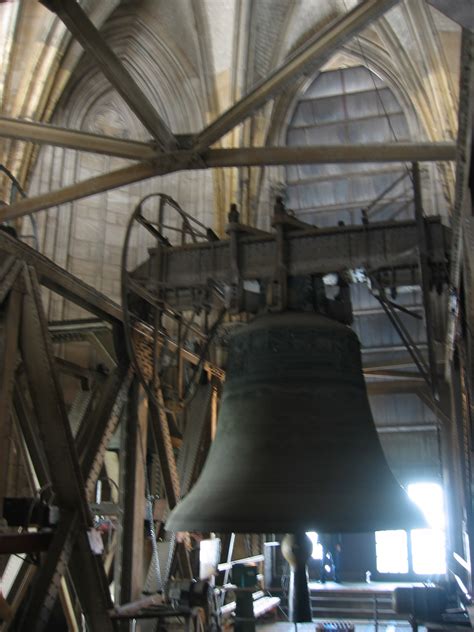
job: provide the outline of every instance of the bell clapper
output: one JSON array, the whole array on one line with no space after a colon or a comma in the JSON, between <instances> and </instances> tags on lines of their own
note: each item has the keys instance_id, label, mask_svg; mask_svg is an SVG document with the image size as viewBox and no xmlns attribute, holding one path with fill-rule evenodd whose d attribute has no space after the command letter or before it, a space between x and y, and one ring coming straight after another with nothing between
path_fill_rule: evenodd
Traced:
<instances>
[{"instance_id":1,"label":"bell clapper","mask_svg":"<svg viewBox=\"0 0 474 632\"><path fill-rule=\"evenodd\" d=\"M311 622L312 618L308 580L307 562L311 555L312 549L312 545L309 539L304 532L300 532L293 534L286 534L282 542L282 553L284 557L288 562L290 566L290 578L288 598L288 613L289 621L296 623L301 622Z\"/></svg>"}]
</instances>

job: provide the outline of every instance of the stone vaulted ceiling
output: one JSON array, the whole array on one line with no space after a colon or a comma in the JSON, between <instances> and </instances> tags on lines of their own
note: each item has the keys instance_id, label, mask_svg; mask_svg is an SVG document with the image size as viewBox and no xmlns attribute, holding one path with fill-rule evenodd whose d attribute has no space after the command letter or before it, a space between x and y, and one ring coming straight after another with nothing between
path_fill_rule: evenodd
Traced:
<instances>
[{"instance_id":1,"label":"stone vaulted ceiling","mask_svg":"<svg viewBox=\"0 0 474 632\"><path fill-rule=\"evenodd\" d=\"M90 1L81 3L109 43L125 61L138 83L146 88L151 99L175 132L191 132L221 112L285 59L290 52L321 27L357 4L354 0L301 0L295 3L284 0L197 0L121 2L114 0ZM113 91L57 18L36 0L1 2L0 89L2 115L46 122L61 118L73 127L82 125L83 112L99 98ZM456 104L460 27L421 0L404 0L347 44L335 62L344 64L344 55L349 55L383 75L417 114L420 137L432 140L453 139L456 133ZM256 145L267 143L269 135L281 134L288 121L288 110L278 99L273 110L283 118L270 117L272 105L262 109L246 124L228 135L221 143L228 146L237 146L247 140ZM20 143L1 140L0 159L26 188L31 180L37 151ZM220 205L235 197L238 177L229 173L215 179ZM69 102L78 84L86 86L76 104ZM139 138L143 131L135 125L131 128ZM9 183L1 182L4 190Z\"/></svg>"}]
</instances>

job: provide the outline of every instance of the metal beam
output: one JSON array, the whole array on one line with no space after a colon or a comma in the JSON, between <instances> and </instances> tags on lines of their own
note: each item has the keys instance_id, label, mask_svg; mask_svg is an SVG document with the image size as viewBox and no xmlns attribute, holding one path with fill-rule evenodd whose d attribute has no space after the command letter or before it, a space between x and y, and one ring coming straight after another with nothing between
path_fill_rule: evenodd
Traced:
<instances>
[{"instance_id":1,"label":"metal beam","mask_svg":"<svg viewBox=\"0 0 474 632\"><path fill-rule=\"evenodd\" d=\"M65 374L69 375L83 382L89 383L92 380L102 381L106 378L103 373L97 370L84 367L60 357L55 357L55 361L59 372Z\"/></svg>"},{"instance_id":2,"label":"metal beam","mask_svg":"<svg viewBox=\"0 0 474 632\"><path fill-rule=\"evenodd\" d=\"M3 321L3 345L0 345L1 352L0 363L0 515L3 515L3 500L8 491L8 472L12 449L12 398L18 349L19 328L21 303L22 297L18 288L14 287L10 292Z\"/></svg>"},{"instance_id":3,"label":"metal beam","mask_svg":"<svg viewBox=\"0 0 474 632\"><path fill-rule=\"evenodd\" d=\"M366 0L315 34L286 60L283 64L262 81L247 95L231 107L197 135L194 146L197 151L201 151L213 144L271 98L285 89L285 87L306 72L313 72L326 62L330 56L348 40L364 29L369 24L396 4L397 0Z\"/></svg>"},{"instance_id":4,"label":"metal beam","mask_svg":"<svg viewBox=\"0 0 474 632\"><path fill-rule=\"evenodd\" d=\"M82 529L78 533L70 559L69 570L73 584L90 630L99 630L103 632L113 632L113 627L107 611L113 604L111 599L105 571L101 557L92 553L87 533Z\"/></svg>"},{"instance_id":5,"label":"metal beam","mask_svg":"<svg viewBox=\"0 0 474 632\"><path fill-rule=\"evenodd\" d=\"M0 230L0 254L5 255L12 255L28 265L34 267L40 283L103 320L113 323L120 323L122 318L121 307L106 296L72 275L49 259L26 244Z\"/></svg>"},{"instance_id":6,"label":"metal beam","mask_svg":"<svg viewBox=\"0 0 474 632\"><path fill-rule=\"evenodd\" d=\"M412 171L414 195L415 216L419 240L420 273L421 279L421 287L423 300L428 349L428 361L430 384L434 398L439 400L438 385L438 380L435 349L435 338L430 289L431 275L428 256L428 246L426 230L426 226L424 219L422 196L422 190L419 164L415 161L412 166Z\"/></svg>"},{"instance_id":7,"label":"metal beam","mask_svg":"<svg viewBox=\"0 0 474 632\"><path fill-rule=\"evenodd\" d=\"M461 66L459 92L458 125L456 172L454 205L451 214L451 223L453 234L450 257L452 263L450 275L451 284L458 296L464 256L464 234L468 228L467 221L472 212L472 191L471 174L474 103L474 33L463 28L461 46ZM456 329L459 310L453 308L451 303L448 308L446 332L445 375L448 380L456 339ZM468 293L472 292L473 288L468 288Z\"/></svg>"},{"instance_id":8,"label":"metal beam","mask_svg":"<svg viewBox=\"0 0 474 632\"><path fill-rule=\"evenodd\" d=\"M148 408L146 399L137 379L135 379L129 388L126 421L122 429L122 445L123 453L120 464L121 470L120 491L123 514L120 536L120 543L116 560L120 570L118 579L120 584L119 603L126 603L140 598L143 585L143 560L145 505L146 452L148 416Z\"/></svg>"},{"instance_id":9,"label":"metal beam","mask_svg":"<svg viewBox=\"0 0 474 632\"><path fill-rule=\"evenodd\" d=\"M313 147L276 147L213 149L205 151L200 155L186 150L167 153L152 162L143 162L117 170L47 193L25 199L0 209L0 222L13 219L42 210L87 197L153 177L182 170L199 170L212 168L274 165L376 162L434 161L450 161L455 159L456 147L455 143L397 143L386 145L381 143L358 145L329 145Z\"/></svg>"},{"instance_id":10,"label":"metal beam","mask_svg":"<svg viewBox=\"0 0 474 632\"><path fill-rule=\"evenodd\" d=\"M40 283L77 305L101 319L116 325L122 326L123 316L121 307L105 295L101 293L68 272L26 244L12 237L0 230L0 254L13 255L27 264L34 267ZM142 324L134 326L136 335L144 339L145 343L153 347L154 332L153 328ZM181 350L183 359L193 364L197 364L200 360L198 355L186 349ZM217 366L206 360L203 368L221 379L223 373ZM177 344L170 338L166 343L170 351L177 351Z\"/></svg>"},{"instance_id":11,"label":"metal beam","mask_svg":"<svg viewBox=\"0 0 474 632\"><path fill-rule=\"evenodd\" d=\"M152 135L162 150L169 150L177 146L175 137L158 114L155 108L116 55L108 45L82 8L76 0L41 0L42 4L58 15L68 29L93 59L113 86Z\"/></svg>"},{"instance_id":12,"label":"metal beam","mask_svg":"<svg viewBox=\"0 0 474 632\"><path fill-rule=\"evenodd\" d=\"M55 531L46 557L34 577L33 584L26 600L26 607L17 611L12 627L19 632L41 632L47 629L52 609L59 593L60 585L60 579L64 574L72 552L72 548L79 528L79 522L78 515L74 512L63 514Z\"/></svg>"},{"instance_id":13,"label":"metal beam","mask_svg":"<svg viewBox=\"0 0 474 632\"><path fill-rule=\"evenodd\" d=\"M33 404L36 412L39 424L38 431L41 437L49 467L53 487L60 507L80 512L83 525L89 525L91 520L84 493L84 485L82 477L56 368L46 321L43 313L40 292L34 276L30 273L24 275L27 292L23 300L23 312L21 322L21 351Z\"/></svg>"},{"instance_id":14,"label":"metal beam","mask_svg":"<svg viewBox=\"0 0 474 632\"><path fill-rule=\"evenodd\" d=\"M416 223L413 219L400 222L387 222L362 225L293 231L287 234L287 245L291 254L288 270L288 275L322 274L362 267L374 271L384 269L396 269L396 285L419 282L418 269L419 247ZM182 248L163 248L150 251L150 259L134 273L135 280L149 282L159 280L163 285L159 288L166 292L164 298L186 310L185 301L193 301L192 296L188 297L186 289L194 287L207 287L209 278L218 283L233 284L230 240L226 239L215 242L204 242ZM264 280L273 278L276 252L276 238L274 234L243 237L239 243L240 276L244 280L260 279ZM450 234L449 229L443 226L439 218L430 217L425 220L428 236L430 264L446 264L446 251L448 247Z\"/></svg>"},{"instance_id":15,"label":"metal beam","mask_svg":"<svg viewBox=\"0 0 474 632\"><path fill-rule=\"evenodd\" d=\"M39 572L45 574L41 582L36 583L25 612L26 627L20 629L42 630L47 623L47 615L54 602L59 586L59 582L71 555L75 556L74 566L74 582L88 587L78 594L87 619L92 628L107 631L112 629L106 610L110 605L110 595L103 585L103 568L101 574L87 540L86 528L91 524L91 517L84 490L84 484L55 365L51 342L42 305L40 288L33 269L29 268L24 275L26 293L23 300L23 310L21 322L20 345L31 397L38 420L38 429L48 464L53 490L64 520L62 527L57 531L45 564ZM45 614L36 621L33 614L38 611L39 603ZM73 553L74 543L79 548ZM51 599L44 598L51 593Z\"/></svg>"},{"instance_id":16,"label":"metal beam","mask_svg":"<svg viewBox=\"0 0 474 632\"><path fill-rule=\"evenodd\" d=\"M376 143L356 145L352 144L329 145L294 147L269 147L214 149L204 152L201 157L207 168L276 165L309 164L349 163L380 162L403 162L411 160L424 161L454 161L456 154L456 144L450 142L428 143ZM191 163L190 168L200 168Z\"/></svg>"},{"instance_id":17,"label":"metal beam","mask_svg":"<svg viewBox=\"0 0 474 632\"><path fill-rule=\"evenodd\" d=\"M83 151L114 156L134 160L146 160L156 158L158 150L149 143L127 140L48 125L43 123L0 117L0 137L42 144L58 146Z\"/></svg>"},{"instance_id":18,"label":"metal beam","mask_svg":"<svg viewBox=\"0 0 474 632\"><path fill-rule=\"evenodd\" d=\"M39 424L33 410L28 404L26 396L27 388L21 383L17 381L14 392L13 400L15 412L18 422L20 428L27 446L34 472L38 480L39 486L42 487L48 484L50 480L49 469L41 442L38 436L38 430Z\"/></svg>"},{"instance_id":19,"label":"metal beam","mask_svg":"<svg viewBox=\"0 0 474 632\"><path fill-rule=\"evenodd\" d=\"M12 256L6 256L0 268L0 305L2 304L15 282L17 277L23 268L24 265L22 261L16 259ZM4 259L1 256L0 259Z\"/></svg>"},{"instance_id":20,"label":"metal beam","mask_svg":"<svg viewBox=\"0 0 474 632\"><path fill-rule=\"evenodd\" d=\"M336 145L313 147L281 147L233 148L208 150L202 154L202 161L208 167L279 165L290 164L294 161L300 164L318 162L359 162L365 160L370 162L451 160L455 160L455 144L447 142L437 143L409 143L357 145ZM150 143L122 139L54 126L43 123L0 117L0 136L23 141L57 146L141 161L158 159L156 148ZM182 151L168 155L177 157L182 156L187 161L191 156L190 152Z\"/></svg>"},{"instance_id":21,"label":"metal beam","mask_svg":"<svg viewBox=\"0 0 474 632\"><path fill-rule=\"evenodd\" d=\"M143 162L138 164L127 167L71 185L59 190L22 200L10 206L0 207L0 223L7 220L16 218L45 209L123 186L166 173L166 170L160 172L158 168L147 162Z\"/></svg>"},{"instance_id":22,"label":"metal beam","mask_svg":"<svg viewBox=\"0 0 474 632\"><path fill-rule=\"evenodd\" d=\"M24 533L4 533L0 534L0 555L44 551L48 549L50 545L52 537L52 532L26 532Z\"/></svg>"},{"instance_id":23,"label":"metal beam","mask_svg":"<svg viewBox=\"0 0 474 632\"><path fill-rule=\"evenodd\" d=\"M157 379L154 389L157 405L149 398L152 435L155 443L155 447L159 457L160 464L166 496L170 510L174 508L179 500L180 496L180 485L176 461L170 434L162 388Z\"/></svg>"},{"instance_id":24,"label":"metal beam","mask_svg":"<svg viewBox=\"0 0 474 632\"><path fill-rule=\"evenodd\" d=\"M93 492L103 464L106 450L112 436L118 426L126 400L132 375L126 367L119 366L113 373L104 387L99 401L87 424L78 436L76 441L81 459L81 466L85 482L86 492L89 501L93 501Z\"/></svg>"}]
</instances>

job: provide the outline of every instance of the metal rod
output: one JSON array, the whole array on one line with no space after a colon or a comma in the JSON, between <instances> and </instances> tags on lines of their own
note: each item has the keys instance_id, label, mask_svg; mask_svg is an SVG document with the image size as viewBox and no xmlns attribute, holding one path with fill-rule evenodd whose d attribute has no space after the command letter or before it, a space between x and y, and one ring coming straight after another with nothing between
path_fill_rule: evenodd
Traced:
<instances>
[{"instance_id":1,"label":"metal rod","mask_svg":"<svg viewBox=\"0 0 474 632\"><path fill-rule=\"evenodd\" d=\"M439 400L439 393L436 360L434 345L434 330L430 298L430 273L428 257L428 247L426 227L423 216L421 184L419 165L416 161L412 166L414 196L416 225L419 238L419 250L421 281L421 285L425 316L425 321L427 333L428 355L428 359L432 392L435 400Z\"/></svg>"},{"instance_id":2,"label":"metal rod","mask_svg":"<svg viewBox=\"0 0 474 632\"><path fill-rule=\"evenodd\" d=\"M378 203L382 199L390 192L408 175L405 171L402 175L393 182L378 196L369 204L366 208L367 213L370 214L370 212ZM373 212L376 213L380 210L380 208Z\"/></svg>"},{"instance_id":3,"label":"metal rod","mask_svg":"<svg viewBox=\"0 0 474 632\"><path fill-rule=\"evenodd\" d=\"M386 314L399 335L418 369L429 386L431 387L426 364L417 352L415 343L411 339L411 338L392 308L379 296L375 295L377 299L380 303Z\"/></svg>"},{"instance_id":4,"label":"metal rod","mask_svg":"<svg viewBox=\"0 0 474 632\"><path fill-rule=\"evenodd\" d=\"M224 571L231 570L232 567L237 564L242 564L264 562L264 555L256 555L236 560L228 561L227 563L223 563L218 565L218 571ZM231 536L234 535L234 539L236 534L231 534ZM230 545L229 551L231 555Z\"/></svg>"},{"instance_id":5,"label":"metal rod","mask_svg":"<svg viewBox=\"0 0 474 632\"><path fill-rule=\"evenodd\" d=\"M411 310L406 307L396 303L386 298L385 297L386 302L391 305L394 309L398 310L416 319L421 320L422 320L422 317L418 314Z\"/></svg>"}]
</instances>

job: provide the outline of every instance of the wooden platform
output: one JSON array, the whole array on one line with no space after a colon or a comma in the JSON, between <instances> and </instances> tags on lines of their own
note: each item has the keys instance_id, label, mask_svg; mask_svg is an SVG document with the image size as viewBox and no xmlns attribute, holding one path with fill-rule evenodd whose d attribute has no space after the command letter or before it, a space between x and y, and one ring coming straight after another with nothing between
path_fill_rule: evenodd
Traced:
<instances>
[{"instance_id":1,"label":"wooden platform","mask_svg":"<svg viewBox=\"0 0 474 632\"><path fill-rule=\"evenodd\" d=\"M294 624L286 622L268 623L257 624L256 629L260 632L315 632L317 621L310 623L304 623ZM408 623L392 622L378 624L377 632L411 632L411 627ZM355 625L355 632L375 632L375 627L373 623L367 622L357 622ZM418 632L426 632L425 628L420 626Z\"/></svg>"},{"instance_id":2,"label":"wooden platform","mask_svg":"<svg viewBox=\"0 0 474 632\"><path fill-rule=\"evenodd\" d=\"M310 594L313 619L343 620L392 621L406 622L406 616L395 613L392 607L392 599L394 588L401 586L413 586L413 583L390 583L386 582L356 583L347 583L341 584L334 582L327 582L323 584L316 582L310 582Z\"/></svg>"},{"instance_id":3,"label":"wooden platform","mask_svg":"<svg viewBox=\"0 0 474 632\"><path fill-rule=\"evenodd\" d=\"M368 582L347 582L341 583L330 581L323 583L316 581L310 581L309 586L310 590L349 591L372 592L378 591L387 592L387 591L392 592L395 588L400 587L423 586L423 582Z\"/></svg>"}]
</instances>

